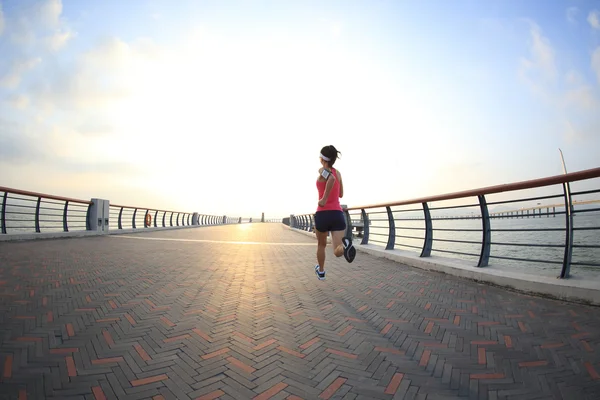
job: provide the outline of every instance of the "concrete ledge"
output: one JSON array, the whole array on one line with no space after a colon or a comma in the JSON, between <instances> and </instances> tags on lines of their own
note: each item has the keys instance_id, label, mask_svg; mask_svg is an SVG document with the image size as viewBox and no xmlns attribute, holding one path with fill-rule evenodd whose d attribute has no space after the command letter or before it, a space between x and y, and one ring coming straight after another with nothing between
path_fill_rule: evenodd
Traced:
<instances>
[{"instance_id":1,"label":"concrete ledge","mask_svg":"<svg viewBox=\"0 0 600 400\"><path fill-rule=\"evenodd\" d=\"M369 245L362 245L355 242L355 246L358 252L363 252L380 258L384 258L417 268L451 275L470 280L499 286L528 294L585 304L600 305L600 282L577 277L572 277L568 279L560 279L536 275L520 273L501 266L491 266L479 268L466 261L436 256L423 258L416 254L407 251L397 250L384 250L381 246ZM289 228L294 231L315 238L315 233Z\"/></svg>"},{"instance_id":2,"label":"concrete ledge","mask_svg":"<svg viewBox=\"0 0 600 400\"><path fill-rule=\"evenodd\" d=\"M169 230L184 229L199 228L213 226L223 226L221 225L191 225L189 226L157 227L133 229L114 229L107 232L95 231L83 231L85 230L66 232L53 232L31 233L0 234L0 242L5 241L23 241L49 239L71 238L110 235L140 233Z\"/></svg>"}]
</instances>

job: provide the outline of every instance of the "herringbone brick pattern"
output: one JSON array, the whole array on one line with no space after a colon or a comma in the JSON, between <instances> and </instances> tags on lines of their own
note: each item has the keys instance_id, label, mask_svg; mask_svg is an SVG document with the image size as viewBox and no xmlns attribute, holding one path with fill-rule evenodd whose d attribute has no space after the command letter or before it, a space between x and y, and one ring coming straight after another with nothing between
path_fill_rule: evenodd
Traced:
<instances>
[{"instance_id":1,"label":"herringbone brick pattern","mask_svg":"<svg viewBox=\"0 0 600 400\"><path fill-rule=\"evenodd\" d=\"M537 298L408 267L360 253L352 264L333 258L328 248L327 281L318 281L314 275L315 241L276 224L254 224L168 231L122 236L0 243L0 398L15 399L70 398L91 399L378 399L599 399L600 391L600 309ZM218 241L286 242L292 245L222 243ZM143 238L186 239L164 241Z\"/></svg>"}]
</instances>

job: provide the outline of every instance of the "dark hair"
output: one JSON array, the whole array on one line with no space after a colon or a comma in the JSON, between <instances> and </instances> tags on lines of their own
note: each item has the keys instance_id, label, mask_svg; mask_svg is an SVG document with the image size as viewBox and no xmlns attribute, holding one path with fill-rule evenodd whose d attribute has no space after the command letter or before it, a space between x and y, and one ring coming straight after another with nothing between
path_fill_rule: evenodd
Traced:
<instances>
[{"instance_id":1,"label":"dark hair","mask_svg":"<svg viewBox=\"0 0 600 400\"><path fill-rule=\"evenodd\" d=\"M333 145L328 145L330 146L326 146L321 149L321 154L326 157L330 159L330 161L326 161L331 168L333 166L335 162L338 157L338 153L341 154Z\"/></svg>"}]
</instances>

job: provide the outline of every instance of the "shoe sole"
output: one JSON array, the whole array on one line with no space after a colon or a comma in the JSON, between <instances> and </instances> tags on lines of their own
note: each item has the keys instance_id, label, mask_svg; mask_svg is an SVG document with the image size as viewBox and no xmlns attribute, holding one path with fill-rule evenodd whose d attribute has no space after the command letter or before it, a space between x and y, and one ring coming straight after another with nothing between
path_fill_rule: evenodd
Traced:
<instances>
[{"instance_id":1,"label":"shoe sole","mask_svg":"<svg viewBox=\"0 0 600 400\"><path fill-rule=\"evenodd\" d=\"M344 245L344 256L346 260L351 264L354 260L356 256L356 250L354 246L352 244L351 240L346 237L345 237L341 240L345 241L349 244L347 248L345 244Z\"/></svg>"}]
</instances>

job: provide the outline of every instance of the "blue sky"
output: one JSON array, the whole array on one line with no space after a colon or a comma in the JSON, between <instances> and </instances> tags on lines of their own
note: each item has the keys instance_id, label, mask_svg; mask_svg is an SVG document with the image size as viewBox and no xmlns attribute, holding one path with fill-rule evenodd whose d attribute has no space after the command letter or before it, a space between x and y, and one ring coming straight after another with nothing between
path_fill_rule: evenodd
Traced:
<instances>
[{"instance_id":1,"label":"blue sky","mask_svg":"<svg viewBox=\"0 0 600 400\"><path fill-rule=\"evenodd\" d=\"M344 175L346 204L355 205L404 199L561 174L558 148L563 149L569 171L598 167L600 148L600 3L592 1L250 1L44 1L0 0L0 185L83 198L104 197L115 203L235 215L285 214L313 211L316 206L315 177L320 147L333 143L343 154L337 165Z\"/></svg>"}]
</instances>

